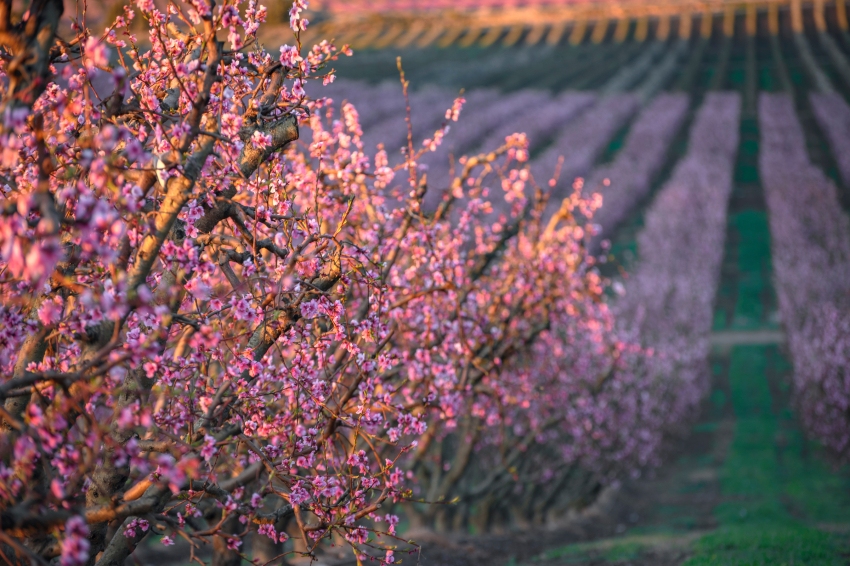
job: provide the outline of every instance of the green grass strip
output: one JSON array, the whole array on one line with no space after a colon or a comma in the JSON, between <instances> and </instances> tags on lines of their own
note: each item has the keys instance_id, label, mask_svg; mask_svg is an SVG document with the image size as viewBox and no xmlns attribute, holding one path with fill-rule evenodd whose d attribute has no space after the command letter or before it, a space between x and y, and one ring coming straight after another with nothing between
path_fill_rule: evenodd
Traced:
<instances>
[{"instance_id":1,"label":"green grass strip","mask_svg":"<svg viewBox=\"0 0 850 566\"><path fill-rule=\"evenodd\" d=\"M841 531L850 526L842 523L850 521L847 475L831 471L801 434L788 407L778 402L771 388L789 368L776 347L743 346L732 349L729 374L732 403L736 419L735 436L721 471L721 479L724 501L714 509L721 528L699 540L694 547L694 556L686 562L686 566L699 566L711 564L736 565L846 565L847 536L826 532L824 522Z\"/></svg>"},{"instance_id":2,"label":"green grass strip","mask_svg":"<svg viewBox=\"0 0 850 566\"><path fill-rule=\"evenodd\" d=\"M764 525L721 529L703 538L695 545L696 555L686 562L685 566L754 565L777 566L845 565L846 561L842 558L840 546L836 537L816 529L799 526L773 526Z\"/></svg>"}]
</instances>

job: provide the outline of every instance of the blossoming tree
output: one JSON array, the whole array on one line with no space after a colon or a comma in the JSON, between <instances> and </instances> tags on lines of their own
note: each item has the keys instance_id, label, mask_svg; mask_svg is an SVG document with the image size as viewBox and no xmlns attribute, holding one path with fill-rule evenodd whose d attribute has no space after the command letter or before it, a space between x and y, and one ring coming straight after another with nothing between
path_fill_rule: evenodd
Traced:
<instances>
[{"instance_id":1,"label":"blossoming tree","mask_svg":"<svg viewBox=\"0 0 850 566\"><path fill-rule=\"evenodd\" d=\"M342 53L329 42L302 46L304 1L295 0L289 15L294 41L268 53L256 38L267 11L252 0L138 1L102 30L91 30L83 3L71 9L60 0L34 0L18 18L10 0L0 0L0 71L2 98L0 185L0 399L0 549L6 562L120 565L152 534L165 546L181 542L193 559L212 544L214 565L259 557L243 541L264 536L273 551L262 562L313 552L328 538L392 563L397 516L380 508L412 499L418 472L449 489L469 467L462 462L445 477L429 457L440 443L469 442L470 450L497 447L511 457L490 456L506 471L532 440L543 444L572 393L541 399L542 388L559 388L575 372L573 388L602 379L622 348L607 337L611 317L601 299L602 285L585 251L583 223L597 205L574 192L544 224L545 195L530 190L525 137L509 135L501 149L462 160L449 186L431 188L417 159L438 146L449 128L445 125L417 145L410 131L402 165L391 169L386 148L364 148L356 108L305 92L333 80L330 64ZM421 206L426 190L442 194L438 210L426 213ZM458 120L462 98L446 111L446 124ZM146 33L136 38L132 20L144 19ZM548 353L547 363L534 372L533 358Z\"/></svg>"}]
</instances>

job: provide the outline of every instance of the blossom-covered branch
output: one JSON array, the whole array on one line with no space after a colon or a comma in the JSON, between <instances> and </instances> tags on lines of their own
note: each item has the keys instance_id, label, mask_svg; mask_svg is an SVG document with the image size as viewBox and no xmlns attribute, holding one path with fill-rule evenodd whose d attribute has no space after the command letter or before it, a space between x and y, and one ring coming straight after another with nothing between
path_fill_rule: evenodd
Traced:
<instances>
[{"instance_id":1,"label":"blossom-covered branch","mask_svg":"<svg viewBox=\"0 0 850 566\"><path fill-rule=\"evenodd\" d=\"M587 193L598 193L602 195L603 205L593 220L600 227L590 247L598 252L602 238L609 237L615 229L647 194L651 188L653 179L663 164L671 144L685 118L690 103L686 94L662 94L652 101L640 114L630 128L623 148L617 153L614 162L595 168L583 185Z\"/></svg>"}]
</instances>

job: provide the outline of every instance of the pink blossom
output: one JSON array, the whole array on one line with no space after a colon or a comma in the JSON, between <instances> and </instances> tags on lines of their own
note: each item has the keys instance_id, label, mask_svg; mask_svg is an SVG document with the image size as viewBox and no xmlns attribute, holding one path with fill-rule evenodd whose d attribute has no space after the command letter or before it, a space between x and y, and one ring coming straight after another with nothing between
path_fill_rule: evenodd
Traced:
<instances>
[{"instance_id":1,"label":"pink blossom","mask_svg":"<svg viewBox=\"0 0 850 566\"><path fill-rule=\"evenodd\" d=\"M89 530L88 526L83 518L78 516L69 518L65 525L65 535L61 542L61 547L60 564L63 566L80 566L84 565L88 562L90 545L88 538L89 534Z\"/></svg>"},{"instance_id":2,"label":"pink blossom","mask_svg":"<svg viewBox=\"0 0 850 566\"><path fill-rule=\"evenodd\" d=\"M296 46L288 45L284 45L280 47L280 63L284 66L290 68L297 68L299 63L302 59Z\"/></svg>"},{"instance_id":3,"label":"pink blossom","mask_svg":"<svg viewBox=\"0 0 850 566\"><path fill-rule=\"evenodd\" d=\"M290 18L290 26L293 31L297 32L305 30L309 22L301 17L301 12L307 9L308 4L307 0L293 0L293 2L289 12Z\"/></svg>"},{"instance_id":4,"label":"pink blossom","mask_svg":"<svg viewBox=\"0 0 850 566\"><path fill-rule=\"evenodd\" d=\"M446 120L450 120L454 122L457 122L459 118L461 109L466 102L466 99L462 97L455 98L455 100L451 108L447 110L445 116Z\"/></svg>"},{"instance_id":5,"label":"pink blossom","mask_svg":"<svg viewBox=\"0 0 850 566\"><path fill-rule=\"evenodd\" d=\"M109 49L103 43L93 36L90 36L86 42L84 50L85 56L85 61L87 70L91 71L96 68L108 67L109 63Z\"/></svg>"},{"instance_id":6,"label":"pink blossom","mask_svg":"<svg viewBox=\"0 0 850 566\"><path fill-rule=\"evenodd\" d=\"M253 493L251 497L251 506L256 509L262 506L262 497L257 493Z\"/></svg>"},{"instance_id":7,"label":"pink blossom","mask_svg":"<svg viewBox=\"0 0 850 566\"><path fill-rule=\"evenodd\" d=\"M143 519L134 518L128 523L123 532L123 536L130 538L137 536L137 529L142 532L147 532L150 526L148 521Z\"/></svg>"},{"instance_id":8,"label":"pink blossom","mask_svg":"<svg viewBox=\"0 0 850 566\"><path fill-rule=\"evenodd\" d=\"M60 319L64 308L64 302L61 297L57 296L45 301L38 310L38 317L42 324L46 326L53 324Z\"/></svg>"},{"instance_id":9,"label":"pink blossom","mask_svg":"<svg viewBox=\"0 0 850 566\"><path fill-rule=\"evenodd\" d=\"M273 525L268 523L266 524L261 524L258 529L259 534L265 535L265 536L269 537L272 541L277 542L278 540L276 531Z\"/></svg>"},{"instance_id":10,"label":"pink blossom","mask_svg":"<svg viewBox=\"0 0 850 566\"><path fill-rule=\"evenodd\" d=\"M255 146L261 149L264 149L270 146L272 141L271 135L263 133L259 131L255 131L252 136L251 140Z\"/></svg>"},{"instance_id":11,"label":"pink blossom","mask_svg":"<svg viewBox=\"0 0 850 566\"><path fill-rule=\"evenodd\" d=\"M50 487L51 492L56 499L60 500L64 499L65 495L65 491L63 485L58 479L54 478L51 482Z\"/></svg>"}]
</instances>

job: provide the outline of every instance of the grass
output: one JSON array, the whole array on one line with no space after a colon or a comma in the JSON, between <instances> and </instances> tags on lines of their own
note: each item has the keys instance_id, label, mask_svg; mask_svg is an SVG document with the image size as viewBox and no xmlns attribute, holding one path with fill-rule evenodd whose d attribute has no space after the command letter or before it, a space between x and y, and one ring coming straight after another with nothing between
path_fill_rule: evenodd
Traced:
<instances>
[{"instance_id":1,"label":"grass","mask_svg":"<svg viewBox=\"0 0 850 566\"><path fill-rule=\"evenodd\" d=\"M818 524L827 522L846 523L850 520L850 480L845 470L834 470L829 467L816 445L804 437L796 422L789 403L788 379L791 369L789 362L776 346L740 346L732 348L728 373L732 408L736 421L734 438L721 469L721 483L724 501L715 508L714 514L721 528L697 541L685 566L720 565L847 565L847 538L820 530ZM760 212L746 210L729 221L734 228L751 232L741 239L750 249L738 251L740 272L735 318L744 315L746 321L766 319L752 307L760 304L769 281L761 276L769 243L757 228L768 229Z\"/></svg>"},{"instance_id":2,"label":"grass","mask_svg":"<svg viewBox=\"0 0 850 566\"><path fill-rule=\"evenodd\" d=\"M579 564L590 560L610 562L614 563L638 559L645 550L662 545L668 547L683 547L690 543L696 537L690 536L681 537L667 532L662 533L634 534L617 539L608 539L592 542L569 545L551 550L540 555L533 561L551 561L556 560L560 564Z\"/></svg>"},{"instance_id":3,"label":"grass","mask_svg":"<svg viewBox=\"0 0 850 566\"><path fill-rule=\"evenodd\" d=\"M738 275L734 320L732 326L736 329L762 329L769 326L765 305L765 294L771 294L770 276L772 272L770 258L770 243L768 233L768 222L766 212L748 209L732 214L729 220L731 228L737 231L738 235L737 265Z\"/></svg>"},{"instance_id":4,"label":"grass","mask_svg":"<svg viewBox=\"0 0 850 566\"><path fill-rule=\"evenodd\" d=\"M695 544L696 555L685 563L687 566L742 565L788 566L797 565L844 565L847 561L841 556L839 543L834 536L815 529L798 526L761 525L741 528L725 528L704 537Z\"/></svg>"},{"instance_id":5,"label":"grass","mask_svg":"<svg viewBox=\"0 0 850 566\"><path fill-rule=\"evenodd\" d=\"M710 564L748 565L767 564L771 565L792 564L821 565L846 564L842 537L819 530L815 524L831 518L848 520L847 511L850 507L850 486L845 475L833 473L798 429L787 404L777 402L769 380L780 380L789 368L780 351L772 346L745 346L732 349L729 373L732 406L736 419L736 430L728 455L721 469L721 482L724 500L714 511L721 528L699 540L694 547L694 555L685 566L698 566Z\"/></svg>"}]
</instances>

